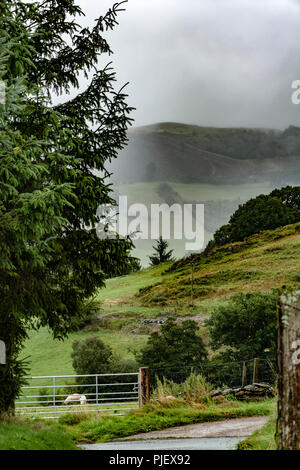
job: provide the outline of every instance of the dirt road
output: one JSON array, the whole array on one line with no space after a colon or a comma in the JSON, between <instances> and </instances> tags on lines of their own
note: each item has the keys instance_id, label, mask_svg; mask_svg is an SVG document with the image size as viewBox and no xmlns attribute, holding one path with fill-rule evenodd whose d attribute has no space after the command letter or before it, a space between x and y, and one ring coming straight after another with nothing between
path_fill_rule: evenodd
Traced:
<instances>
[{"instance_id":1,"label":"dirt road","mask_svg":"<svg viewBox=\"0 0 300 470\"><path fill-rule=\"evenodd\" d=\"M106 450L117 451L126 450L128 451L141 450L228 450L235 449L238 442L242 440L264 425L269 417L251 417L234 419L174 427L162 430L129 436L121 440L116 440L101 444L82 445L81 448L87 450Z\"/></svg>"},{"instance_id":2,"label":"dirt road","mask_svg":"<svg viewBox=\"0 0 300 470\"><path fill-rule=\"evenodd\" d=\"M247 418L230 419L226 420L187 425L169 428L159 431L154 431L128 436L122 440L155 439L180 438L229 437L244 437L251 435L256 430L262 427L267 421L269 417L245 417Z\"/></svg>"}]
</instances>

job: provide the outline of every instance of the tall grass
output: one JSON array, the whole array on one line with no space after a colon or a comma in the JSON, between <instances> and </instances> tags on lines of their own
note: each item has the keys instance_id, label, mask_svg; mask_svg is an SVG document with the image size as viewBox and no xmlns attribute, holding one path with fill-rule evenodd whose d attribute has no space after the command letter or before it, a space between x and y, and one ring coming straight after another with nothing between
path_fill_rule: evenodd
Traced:
<instances>
[{"instance_id":1,"label":"tall grass","mask_svg":"<svg viewBox=\"0 0 300 470\"><path fill-rule=\"evenodd\" d=\"M276 433L276 413L273 412L271 417L269 421L260 429L256 431L250 436L246 440L242 441L238 444L238 450L276 450L275 431Z\"/></svg>"},{"instance_id":2,"label":"tall grass","mask_svg":"<svg viewBox=\"0 0 300 470\"><path fill-rule=\"evenodd\" d=\"M78 449L74 443L70 433L56 423L51 423L51 426L44 422L19 418L6 415L0 415L0 450L74 450Z\"/></svg>"},{"instance_id":3,"label":"tall grass","mask_svg":"<svg viewBox=\"0 0 300 470\"><path fill-rule=\"evenodd\" d=\"M212 389L212 385L206 381L206 379L200 374L193 372L192 371L188 378L182 383L178 384L170 380L163 378L162 382L159 378L156 378L156 386L152 394L152 399L160 403L161 404L171 406L174 399L186 402L188 404L211 404L212 400L210 396L210 392Z\"/></svg>"}]
</instances>

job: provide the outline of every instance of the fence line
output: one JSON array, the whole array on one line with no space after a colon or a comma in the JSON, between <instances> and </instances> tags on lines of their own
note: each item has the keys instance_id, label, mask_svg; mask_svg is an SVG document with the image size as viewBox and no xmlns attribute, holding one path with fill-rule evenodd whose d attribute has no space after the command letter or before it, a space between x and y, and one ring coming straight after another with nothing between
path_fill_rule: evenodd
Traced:
<instances>
[{"instance_id":1,"label":"fence line","mask_svg":"<svg viewBox=\"0 0 300 470\"><path fill-rule=\"evenodd\" d=\"M21 392L15 404L15 410L17 415L24 415L33 416L44 418L58 418L61 414L79 412L79 413L102 412L119 416L125 412L138 407L140 400L140 373L135 373L70 375L50 376L40 376L24 377L24 380L29 381L29 385L25 385L21 388ZM67 397L73 395L73 399L70 399L68 405L66 402ZM72 380L72 383L66 383L67 380ZM80 401L80 396L84 397Z\"/></svg>"},{"instance_id":2,"label":"fence line","mask_svg":"<svg viewBox=\"0 0 300 470\"><path fill-rule=\"evenodd\" d=\"M216 364L199 364L199 366L169 366L157 368L141 368L139 372L133 373L90 374L76 375L42 376L23 377L29 384L22 386L20 395L17 400L15 410L18 415L25 415L46 418L58 418L61 414L76 412L84 413L89 412L111 414L117 416L143 405L149 398L149 389L155 385L156 377L160 379L164 377L175 382L179 383L185 380L191 372L202 374L208 382L215 386L243 386L258 381L270 383L274 383L276 378L276 370L270 359L260 358L255 358L244 361L239 361ZM80 404L71 403L66 405L66 398L70 395L84 395L84 401Z\"/></svg>"},{"instance_id":3,"label":"fence line","mask_svg":"<svg viewBox=\"0 0 300 470\"><path fill-rule=\"evenodd\" d=\"M248 385L254 382L265 382L269 384L274 384L277 376L275 361L265 358L254 358L243 361L236 361L212 364L206 363L193 366L180 366L176 367L172 366L159 367L150 369L150 380L153 388L156 377L161 380L164 378L179 383L185 380L191 372L203 375L206 380L216 387L228 386L233 387Z\"/></svg>"}]
</instances>

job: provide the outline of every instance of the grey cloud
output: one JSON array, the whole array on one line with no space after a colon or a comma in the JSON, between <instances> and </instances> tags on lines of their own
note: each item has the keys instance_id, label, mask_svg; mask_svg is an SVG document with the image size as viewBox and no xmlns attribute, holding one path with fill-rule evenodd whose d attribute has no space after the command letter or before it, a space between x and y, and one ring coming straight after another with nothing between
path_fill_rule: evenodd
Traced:
<instances>
[{"instance_id":1,"label":"grey cloud","mask_svg":"<svg viewBox=\"0 0 300 470\"><path fill-rule=\"evenodd\" d=\"M300 108L291 103L291 81L300 78L299 58L300 54L299 28L300 24L300 6L298 1L287 0L129 0L125 11L119 17L120 26L107 35L115 52L113 60L120 85L128 81L129 103L137 108L134 114L135 126L164 121L173 121L215 126L241 126L284 128L291 124L299 125ZM87 15L81 22L91 25L96 17L114 3L109 0L77 0ZM109 61L109 57L102 57L101 65Z\"/></svg>"}]
</instances>

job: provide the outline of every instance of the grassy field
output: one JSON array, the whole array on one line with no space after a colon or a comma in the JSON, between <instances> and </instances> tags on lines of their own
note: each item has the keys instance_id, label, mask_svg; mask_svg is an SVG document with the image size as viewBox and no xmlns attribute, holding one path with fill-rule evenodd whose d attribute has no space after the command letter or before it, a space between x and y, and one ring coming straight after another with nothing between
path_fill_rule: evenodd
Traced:
<instances>
[{"instance_id":1,"label":"grassy field","mask_svg":"<svg viewBox=\"0 0 300 470\"><path fill-rule=\"evenodd\" d=\"M164 182L171 186L185 201L196 201L200 202L209 201L214 201L233 200L237 199L246 200L261 194L268 194L273 188L267 180L266 182L242 184L222 184L218 185L212 184L188 183ZM128 198L128 203L133 204L137 202L147 204L161 203L166 202L157 194L158 188L162 182L141 182L118 186L117 189L120 195L126 195Z\"/></svg>"},{"instance_id":2,"label":"grassy field","mask_svg":"<svg viewBox=\"0 0 300 470\"><path fill-rule=\"evenodd\" d=\"M168 427L212 421L249 416L264 416L274 412L275 402L271 399L262 402L250 403L236 401L219 404L212 404L200 407L180 404L170 406L172 407L149 404L140 409L129 412L122 416L91 415L86 413L75 413L63 415L57 420L29 420L17 418L0 418L0 450L78 450L77 444L82 443L105 442L112 439L120 439L138 433L164 429Z\"/></svg>"},{"instance_id":3,"label":"grassy field","mask_svg":"<svg viewBox=\"0 0 300 470\"><path fill-rule=\"evenodd\" d=\"M51 423L51 426L45 422L35 421L28 421L17 418L10 419L0 420L0 450L46 450L50 451L57 450L74 450L78 449L73 440L69 432L64 428L56 423Z\"/></svg>"},{"instance_id":4,"label":"grassy field","mask_svg":"<svg viewBox=\"0 0 300 470\"><path fill-rule=\"evenodd\" d=\"M89 332L82 331L77 333L70 334L68 338L63 341L54 340L49 332L44 328L37 332L32 332L23 349L21 357L26 358L30 361L30 375L68 375L75 374L72 364L71 355L73 341L82 339L92 335L99 336L105 343L110 345L115 350L124 357L132 357L132 353L128 350L133 347L139 348L146 340L147 336L143 335L128 334L124 332L114 332L109 330L101 329L101 331Z\"/></svg>"}]
</instances>

